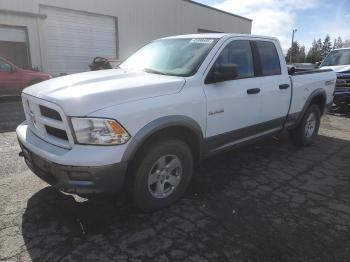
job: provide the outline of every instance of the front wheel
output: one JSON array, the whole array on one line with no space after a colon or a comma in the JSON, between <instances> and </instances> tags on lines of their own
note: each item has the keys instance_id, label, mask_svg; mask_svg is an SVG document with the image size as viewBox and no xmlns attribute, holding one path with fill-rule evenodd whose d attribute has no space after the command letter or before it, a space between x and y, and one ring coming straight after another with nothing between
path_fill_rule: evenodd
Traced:
<instances>
[{"instance_id":1,"label":"front wheel","mask_svg":"<svg viewBox=\"0 0 350 262\"><path fill-rule=\"evenodd\" d=\"M187 145L179 139L173 138L169 139L164 139L160 141L149 144L142 153L136 163L137 168L135 169L131 183L131 195L137 208L143 211L153 211L167 206L178 200L184 193L191 179L193 166L193 157L191 151Z\"/></svg>"},{"instance_id":2,"label":"front wheel","mask_svg":"<svg viewBox=\"0 0 350 262\"><path fill-rule=\"evenodd\" d=\"M317 136L319 130L320 124L320 115L321 117L320 108L315 104L314 104L309 107L299 125L294 129L289 131L290 135L291 138L294 143L295 144L299 146L308 146L312 144L315 140Z\"/></svg>"}]
</instances>

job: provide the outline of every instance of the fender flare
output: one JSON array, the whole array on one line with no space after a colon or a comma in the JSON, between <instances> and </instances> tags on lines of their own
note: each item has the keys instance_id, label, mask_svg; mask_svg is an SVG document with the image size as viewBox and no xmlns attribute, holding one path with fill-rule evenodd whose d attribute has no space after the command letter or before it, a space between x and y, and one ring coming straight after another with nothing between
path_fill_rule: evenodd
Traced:
<instances>
[{"instance_id":1,"label":"fender flare","mask_svg":"<svg viewBox=\"0 0 350 262\"><path fill-rule=\"evenodd\" d=\"M325 102L324 106L326 106L327 100L327 96L325 90L321 88L317 88L310 94L304 105L302 110L299 115L297 121L297 125L300 123L305 114L307 110L310 106L313 99L317 96L321 96L324 98Z\"/></svg>"},{"instance_id":2,"label":"fender flare","mask_svg":"<svg viewBox=\"0 0 350 262\"><path fill-rule=\"evenodd\" d=\"M189 117L181 115L175 115L171 116L167 116L156 119L152 121L139 130L136 134L131 140L126 149L124 153L121 161L126 162L132 160L136 154L139 148L143 145L146 140L158 131L166 128L173 127L184 127L188 128L194 132L198 141L197 141L200 147L198 152L201 152L203 141L203 133L201 128L199 124L193 119Z\"/></svg>"}]
</instances>

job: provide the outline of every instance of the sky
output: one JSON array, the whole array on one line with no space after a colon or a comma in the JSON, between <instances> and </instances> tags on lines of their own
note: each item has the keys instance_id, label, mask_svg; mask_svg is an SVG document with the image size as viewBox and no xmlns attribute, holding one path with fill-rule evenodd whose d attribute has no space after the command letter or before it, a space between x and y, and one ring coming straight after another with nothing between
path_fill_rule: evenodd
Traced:
<instances>
[{"instance_id":1,"label":"sky","mask_svg":"<svg viewBox=\"0 0 350 262\"><path fill-rule=\"evenodd\" d=\"M222 10L253 19L252 34L272 36L278 37L285 52L291 46L292 30L297 29L295 36L295 40L309 49L314 38L320 38L324 39L328 33L332 41L340 35L343 39L350 39L350 0L196 0L196 1Z\"/></svg>"}]
</instances>

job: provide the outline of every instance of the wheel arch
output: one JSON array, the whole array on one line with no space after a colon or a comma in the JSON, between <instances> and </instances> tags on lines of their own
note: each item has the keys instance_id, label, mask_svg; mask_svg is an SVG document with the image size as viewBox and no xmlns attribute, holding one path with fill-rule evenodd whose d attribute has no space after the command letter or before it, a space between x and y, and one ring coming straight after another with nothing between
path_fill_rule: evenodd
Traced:
<instances>
[{"instance_id":1,"label":"wheel arch","mask_svg":"<svg viewBox=\"0 0 350 262\"><path fill-rule=\"evenodd\" d=\"M161 137L177 137L183 140L190 148L193 154L195 161L199 160L201 156L203 140L203 135L202 130L199 124L193 119L189 117L185 116L177 115L172 116L167 116L156 119L146 125L137 132L130 142L125 151L122 158L122 161L132 161L137 155L144 146Z\"/></svg>"},{"instance_id":2,"label":"wheel arch","mask_svg":"<svg viewBox=\"0 0 350 262\"><path fill-rule=\"evenodd\" d=\"M305 103L302 111L300 115L299 116L297 123L299 124L308 109L312 104L316 104L319 106L321 114L322 116L324 113L326 108L327 98L326 99L327 96L325 90L321 88L318 88L312 92L308 98Z\"/></svg>"}]
</instances>

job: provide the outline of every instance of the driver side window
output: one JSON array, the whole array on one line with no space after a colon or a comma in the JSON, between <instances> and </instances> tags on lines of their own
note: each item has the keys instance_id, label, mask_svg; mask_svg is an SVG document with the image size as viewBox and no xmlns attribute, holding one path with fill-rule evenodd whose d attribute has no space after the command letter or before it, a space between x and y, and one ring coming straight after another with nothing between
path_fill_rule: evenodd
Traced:
<instances>
[{"instance_id":1,"label":"driver side window","mask_svg":"<svg viewBox=\"0 0 350 262\"><path fill-rule=\"evenodd\" d=\"M11 65L8 65L10 64L3 62L5 61L0 60L0 72L11 72Z\"/></svg>"},{"instance_id":2,"label":"driver side window","mask_svg":"<svg viewBox=\"0 0 350 262\"><path fill-rule=\"evenodd\" d=\"M240 79L254 77L254 68L253 57L251 49L250 42L246 40L234 40L227 45L223 50L217 59L213 66L212 71L220 68L224 65L233 65L237 66L238 71L238 75L235 79Z\"/></svg>"}]
</instances>

